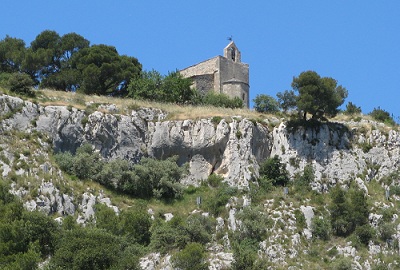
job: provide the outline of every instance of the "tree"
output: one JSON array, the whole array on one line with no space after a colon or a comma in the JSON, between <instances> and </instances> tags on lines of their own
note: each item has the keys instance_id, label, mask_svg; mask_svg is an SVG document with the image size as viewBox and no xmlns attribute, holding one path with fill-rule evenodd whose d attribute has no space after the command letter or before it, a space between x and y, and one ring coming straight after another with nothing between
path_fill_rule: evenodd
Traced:
<instances>
[{"instance_id":1,"label":"tree","mask_svg":"<svg viewBox=\"0 0 400 270\"><path fill-rule=\"evenodd\" d=\"M298 109L303 112L303 117L305 121L307 113L311 114L313 119L325 119L325 116L334 117L338 112L338 107L343 104L344 101L348 94L346 88L337 85L337 81L335 79L328 77L322 77L312 70L300 73L299 77L294 77L292 84L293 89L298 92L296 103Z\"/></svg>"},{"instance_id":2,"label":"tree","mask_svg":"<svg viewBox=\"0 0 400 270\"><path fill-rule=\"evenodd\" d=\"M193 96L195 96L195 91L197 90L191 88L192 81L188 78L185 78L177 71L171 72L163 79L163 83L162 87L164 96L164 101L168 102L181 104L188 103L192 100Z\"/></svg>"},{"instance_id":3,"label":"tree","mask_svg":"<svg viewBox=\"0 0 400 270\"><path fill-rule=\"evenodd\" d=\"M296 98L297 98L293 90L286 90L282 93L283 92L278 92L277 95L279 105L281 109L285 112L292 109L296 107Z\"/></svg>"},{"instance_id":4,"label":"tree","mask_svg":"<svg viewBox=\"0 0 400 270\"><path fill-rule=\"evenodd\" d=\"M77 90L79 88L80 84L81 75L78 70L72 67L72 63L71 59L73 55L80 51L82 49L89 47L89 41L79 35L75 33L68 33L61 37L59 41L59 50L54 52L58 53L59 63L59 69L43 79L41 83L41 87L46 87L56 89L56 90L73 91Z\"/></svg>"},{"instance_id":5,"label":"tree","mask_svg":"<svg viewBox=\"0 0 400 270\"><path fill-rule=\"evenodd\" d=\"M347 236L354 232L357 228L368 224L368 220L369 212L368 207L367 200L364 194L361 190L351 190L346 192L338 186L337 186L332 189L330 196L331 198L331 203L329 207L331 218L332 231L335 235L340 236ZM360 236L361 234L361 228L360 230Z\"/></svg>"},{"instance_id":6,"label":"tree","mask_svg":"<svg viewBox=\"0 0 400 270\"><path fill-rule=\"evenodd\" d=\"M0 72L6 72L10 73L17 72L21 71L21 66L25 56L26 50L25 46L25 42L21 39L13 38L7 35L6 38L0 41Z\"/></svg>"},{"instance_id":7,"label":"tree","mask_svg":"<svg viewBox=\"0 0 400 270\"><path fill-rule=\"evenodd\" d=\"M345 109L344 113L349 115L360 114L361 112L361 107L357 107L354 103L350 102L346 105L346 111Z\"/></svg>"},{"instance_id":8,"label":"tree","mask_svg":"<svg viewBox=\"0 0 400 270\"><path fill-rule=\"evenodd\" d=\"M158 101L162 101L162 92L161 87L163 80L163 76L159 72L155 70L149 71L144 71L139 74L132 79L128 87L128 94L127 96L132 98L139 99Z\"/></svg>"},{"instance_id":9,"label":"tree","mask_svg":"<svg viewBox=\"0 0 400 270\"><path fill-rule=\"evenodd\" d=\"M283 163L281 163L281 158L280 160L279 156L275 155L273 158L269 158L263 162L260 166L260 171L259 169L260 177L260 178L264 177L270 181L271 181L273 185L284 186L289 182L289 175L287 170L286 169L286 165Z\"/></svg>"},{"instance_id":10,"label":"tree","mask_svg":"<svg viewBox=\"0 0 400 270\"><path fill-rule=\"evenodd\" d=\"M125 56L120 56L115 48L115 47L104 45L94 45L88 48L85 48L74 54L71 60L72 62L72 68L76 68L80 73L81 79L79 84L80 88L78 90L86 94L111 95L125 95L127 92L127 87L132 77L138 76L141 70L141 65L136 58Z\"/></svg>"},{"instance_id":11,"label":"tree","mask_svg":"<svg viewBox=\"0 0 400 270\"><path fill-rule=\"evenodd\" d=\"M272 113L279 111L279 104L277 100L276 100L272 97L268 95L262 94L258 94L254 100L253 98L254 106L254 107L257 112Z\"/></svg>"}]
</instances>

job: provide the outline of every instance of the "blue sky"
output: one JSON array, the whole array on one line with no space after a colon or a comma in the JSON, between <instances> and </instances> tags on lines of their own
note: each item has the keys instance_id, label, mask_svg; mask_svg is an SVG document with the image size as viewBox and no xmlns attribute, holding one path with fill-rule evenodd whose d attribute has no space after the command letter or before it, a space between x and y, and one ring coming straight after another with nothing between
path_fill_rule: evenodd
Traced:
<instances>
[{"instance_id":1,"label":"blue sky","mask_svg":"<svg viewBox=\"0 0 400 270\"><path fill-rule=\"evenodd\" d=\"M227 37L232 36L242 54L242 62L250 64L250 100L258 94L268 94L275 97L277 92L291 89L292 76L298 76L302 71L313 70L324 76L332 77L348 90L349 96L345 102L351 101L362 108L363 112L367 113L379 106L393 114L397 118L400 114L399 109L400 49L400 0L377 1L313 0L296 1L282 0L256 0L250 1L228 0L158 0L135 1L121 0L117 1L105 0L34 1L30 0L1 0L0 39L8 35L23 39L28 45L40 33L45 30L55 30L61 35L72 32L78 33L94 44L105 44L115 46L120 54L124 54L138 58L146 70L156 69L165 75L168 71L180 69L221 54L223 49L228 43Z\"/></svg>"}]
</instances>

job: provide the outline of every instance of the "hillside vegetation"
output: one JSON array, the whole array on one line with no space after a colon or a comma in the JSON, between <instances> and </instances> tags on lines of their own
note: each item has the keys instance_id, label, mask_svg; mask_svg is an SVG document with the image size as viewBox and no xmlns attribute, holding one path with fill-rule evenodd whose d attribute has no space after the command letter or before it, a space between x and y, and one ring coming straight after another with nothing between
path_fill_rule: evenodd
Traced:
<instances>
[{"instance_id":1,"label":"hillside vegetation","mask_svg":"<svg viewBox=\"0 0 400 270\"><path fill-rule=\"evenodd\" d=\"M327 124L296 121L289 122L291 116L281 113L270 115L242 109L226 109L186 105L182 106L108 97L90 96L77 93L42 90L24 101L4 95L1 103L0 168L1 185L0 192L0 264L2 269L161 269L171 266L181 269L398 269L399 225L398 214L400 195L398 177L398 128L374 121L370 116L339 114ZM207 123L216 134L206 140L209 145L222 132L231 131L229 141L234 144L216 159L235 154L246 155L245 148L259 139L250 140L249 135L270 140L270 144L259 158L246 157L250 170L242 163L236 178L230 176L237 163L222 165L224 160L214 163L211 175L202 179L188 180L193 173L194 159L181 163L183 156L157 158L157 152L148 150L157 142L146 139L138 159L132 160L117 156L104 157L105 150L88 134L97 128L103 138L107 133L107 126L115 121L121 123L144 108L160 109L163 119L145 122L149 129L143 138L155 136L153 130L165 123L169 126L170 137L184 120L192 119L194 130L199 128L205 132L197 123ZM73 153L56 150L63 127L69 121L78 121L70 126L82 130L85 141ZM67 121L58 123L59 133L49 133L43 123L44 119L59 121L68 113ZM207 159L207 154L193 148L192 153L201 153ZM172 143L183 146L186 139ZM249 170L251 177L240 173ZM213 151L208 144L208 153ZM177 148L180 153L187 150Z\"/></svg>"}]
</instances>

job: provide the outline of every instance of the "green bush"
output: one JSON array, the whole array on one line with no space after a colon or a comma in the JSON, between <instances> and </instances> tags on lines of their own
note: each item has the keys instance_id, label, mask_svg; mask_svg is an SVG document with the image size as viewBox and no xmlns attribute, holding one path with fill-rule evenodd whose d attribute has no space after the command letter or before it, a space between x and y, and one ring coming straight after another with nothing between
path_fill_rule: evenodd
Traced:
<instances>
[{"instance_id":1,"label":"green bush","mask_svg":"<svg viewBox=\"0 0 400 270\"><path fill-rule=\"evenodd\" d=\"M344 114L350 115L359 114L361 113L361 107L357 107L354 103L350 102L346 104L346 111L345 109Z\"/></svg>"},{"instance_id":2,"label":"green bush","mask_svg":"<svg viewBox=\"0 0 400 270\"><path fill-rule=\"evenodd\" d=\"M232 243L233 254L234 260L232 264L232 269L237 270L252 270L259 269L257 263L258 256L257 253L257 242L252 239L247 238L241 241L236 241Z\"/></svg>"},{"instance_id":3,"label":"green bush","mask_svg":"<svg viewBox=\"0 0 400 270\"><path fill-rule=\"evenodd\" d=\"M312 229L313 237L319 239L325 240L326 241L330 239L330 225L327 219L323 218L315 217L312 221Z\"/></svg>"},{"instance_id":4,"label":"green bush","mask_svg":"<svg viewBox=\"0 0 400 270\"><path fill-rule=\"evenodd\" d=\"M139 164L137 164L133 167L134 177L131 182L127 182L122 178L123 185L121 187L124 192L141 197L151 197L153 196L159 199L163 198L167 199L180 198L183 194L183 188L179 181L187 172L186 167L179 167L177 163L178 157L177 156L162 160L157 160L149 158L143 158Z\"/></svg>"},{"instance_id":5,"label":"green bush","mask_svg":"<svg viewBox=\"0 0 400 270\"><path fill-rule=\"evenodd\" d=\"M364 194L361 190L350 190L346 192L338 186L336 186L330 191L331 202L328 207L331 215L331 219L332 231L334 235L341 236L347 236L351 234L355 230L357 226L362 226L368 224L369 209L366 198Z\"/></svg>"},{"instance_id":6,"label":"green bush","mask_svg":"<svg viewBox=\"0 0 400 270\"><path fill-rule=\"evenodd\" d=\"M379 107L378 108L374 108L372 112L369 113L369 114L374 120L386 123L386 124L393 125L395 124L395 122L389 112L385 111Z\"/></svg>"},{"instance_id":7,"label":"green bush","mask_svg":"<svg viewBox=\"0 0 400 270\"><path fill-rule=\"evenodd\" d=\"M210 186L215 188L219 186L222 182L225 179L221 176L213 173L208 177L207 181Z\"/></svg>"},{"instance_id":8,"label":"green bush","mask_svg":"<svg viewBox=\"0 0 400 270\"><path fill-rule=\"evenodd\" d=\"M208 269L208 264L206 260L207 259L207 255L204 248L202 244L196 243L189 243L184 249L172 256L172 263L176 268L184 270L204 270Z\"/></svg>"},{"instance_id":9,"label":"green bush","mask_svg":"<svg viewBox=\"0 0 400 270\"><path fill-rule=\"evenodd\" d=\"M370 240L374 238L375 233L374 229L368 224L366 224L356 228L355 233L355 234L360 242L361 243L366 246L368 246Z\"/></svg>"},{"instance_id":10,"label":"green bush","mask_svg":"<svg viewBox=\"0 0 400 270\"><path fill-rule=\"evenodd\" d=\"M296 175L294 182L295 188L298 190L305 190L309 191L311 190L311 186L310 185L314 180L315 176L314 175L314 170L311 164L307 164L304 168L303 173L301 174Z\"/></svg>"},{"instance_id":11,"label":"green bush","mask_svg":"<svg viewBox=\"0 0 400 270\"><path fill-rule=\"evenodd\" d=\"M168 102L181 104L194 103L198 102L196 90L191 88L191 80L182 76L178 71L174 72L170 72L167 76L163 76L158 72L154 70L146 72L145 71L131 81L128 87L128 97L139 99L151 100L161 102Z\"/></svg>"},{"instance_id":12,"label":"green bush","mask_svg":"<svg viewBox=\"0 0 400 270\"><path fill-rule=\"evenodd\" d=\"M352 266L352 262L350 258L346 257L340 257L333 261L332 265L332 269L335 270L349 270L353 269Z\"/></svg>"},{"instance_id":13,"label":"green bush","mask_svg":"<svg viewBox=\"0 0 400 270\"><path fill-rule=\"evenodd\" d=\"M147 245L150 243L150 239L151 233L150 234L151 221L150 217L145 208L141 207L134 207L136 208L131 208L127 210L122 211L120 215L120 222L119 226L121 227L121 233L127 236L127 239L138 243L142 245Z\"/></svg>"},{"instance_id":14,"label":"green bush","mask_svg":"<svg viewBox=\"0 0 400 270\"><path fill-rule=\"evenodd\" d=\"M237 194L238 190L236 187L232 187L230 186L226 183L222 183L216 191L215 193L211 194L210 195L205 201L205 205L206 209L214 215L216 216L220 214L223 210L229 199Z\"/></svg>"},{"instance_id":15,"label":"green bush","mask_svg":"<svg viewBox=\"0 0 400 270\"><path fill-rule=\"evenodd\" d=\"M263 212L261 208L245 207L242 211L238 212L236 216L241 222L240 226L240 230L235 234L235 239L239 241L246 239L252 239L258 242L263 240L267 238L268 229L272 227L272 221L267 214Z\"/></svg>"},{"instance_id":16,"label":"green bush","mask_svg":"<svg viewBox=\"0 0 400 270\"><path fill-rule=\"evenodd\" d=\"M209 105L217 107L234 108L241 108L244 106L243 101L239 98L237 97L231 98L227 95L222 93L220 94L216 93L212 91L209 91L203 98L202 103L206 105Z\"/></svg>"},{"instance_id":17,"label":"green bush","mask_svg":"<svg viewBox=\"0 0 400 270\"><path fill-rule=\"evenodd\" d=\"M266 159L263 163L261 163L259 172L260 174L260 178L266 177L265 178L271 181L272 185L277 186L284 186L288 184L289 182L289 175L287 170L286 169L286 165L283 163L281 163L281 159L276 155L272 158L270 158Z\"/></svg>"},{"instance_id":18,"label":"green bush","mask_svg":"<svg viewBox=\"0 0 400 270\"><path fill-rule=\"evenodd\" d=\"M28 74L24 73L13 73L10 77L8 82L10 89L10 91L14 92L18 94L29 96L34 96L35 94L34 90L33 89L34 82Z\"/></svg>"},{"instance_id":19,"label":"green bush","mask_svg":"<svg viewBox=\"0 0 400 270\"><path fill-rule=\"evenodd\" d=\"M380 239L386 242L387 241L392 239L394 234L396 233L396 228L394 224L392 223L384 223L380 225L378 229L380 237Z\"/></svg>"},{"instance_id":20,"label":"green bush","mask_svg":"<svg viewBox=\"0 0 400 270\"><path fill-rule=\"evenodd\" d=\"M50 269L56 269L60 268L65 269L75 269L79 270L94 269L109 269L113 266L118 265L120 259L124 253L127 245L123 243L123 239L107 232L96 228L76 228L76 229L64 232L62 236L58 242L56 250L50 262Z\"/></svg>"},{"instance_id":21,"label":"green bush","mask_svg":"<svg viewBox=\"0 0 400 270\"><path fill-rule=\"evenodd\" d=\"M258 94L255 99L253 99L254 104L254 108L257 112L268 113L274 113L279 111L279 104L277 100L271 96L263 94Z\"/></svg>"}]
</instances>

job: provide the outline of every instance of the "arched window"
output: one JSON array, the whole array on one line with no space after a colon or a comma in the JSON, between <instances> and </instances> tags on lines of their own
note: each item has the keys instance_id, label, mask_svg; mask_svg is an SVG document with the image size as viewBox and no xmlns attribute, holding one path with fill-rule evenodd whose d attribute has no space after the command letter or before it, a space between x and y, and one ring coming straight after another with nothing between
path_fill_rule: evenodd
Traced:
<instances>
[{"instance_id":1,"label":"arched window","mask_svg":"<svg viewBox=\"0 0 400 270\"><path fill-rule=\"evenodd\" d=\"M230 49L231 53L231 58L234 62L236 59L235 60L236 57L236 53L235 48L231 47Z\"/></svg>"}]
</instances>

